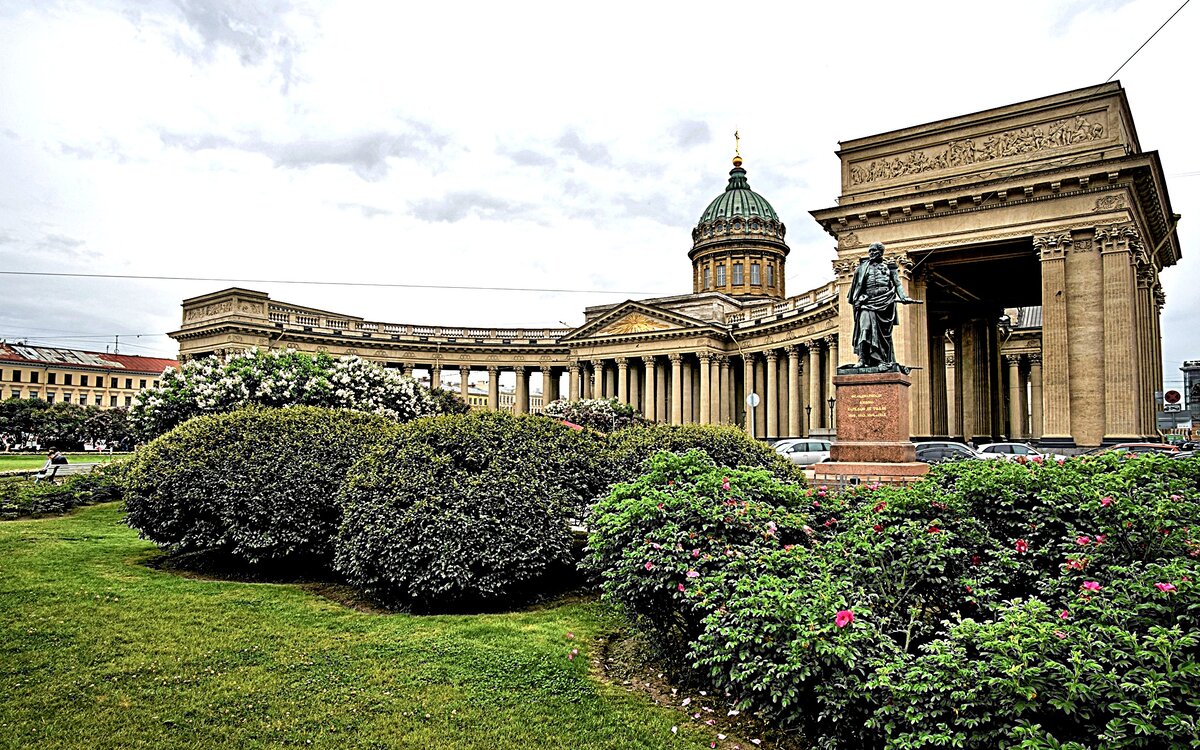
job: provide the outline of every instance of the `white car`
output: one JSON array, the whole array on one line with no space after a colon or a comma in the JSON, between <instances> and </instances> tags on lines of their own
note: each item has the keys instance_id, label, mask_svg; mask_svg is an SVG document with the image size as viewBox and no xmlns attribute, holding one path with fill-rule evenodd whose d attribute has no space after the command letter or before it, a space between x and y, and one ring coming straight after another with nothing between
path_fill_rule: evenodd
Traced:
<instances>
[{"instance_id":1,"label":"white car","mask_svg":"<svg viewBox=\"0 0 1200 750\"><path fill-rule=\"evenodd\" d=\"M830 451L831 443L825 440L805 439L798 439L777 452L794 464L801 466L807 466L828 460Z\"/></svg>"},{"instance_id":2,"label":"white car","mask_svg":"<svg viewBox=\"0 0 1200 750\"><path fill-rule=\"evenodd\" d=\"M976 450L980 457L989 460L1013 460L1022 456L1029 460L1036 457L1046 460L1065 460L1066 456L1042 452L1025 443L1013 442L1000 442L981 446Z\"/></svg>"}]
</instances>

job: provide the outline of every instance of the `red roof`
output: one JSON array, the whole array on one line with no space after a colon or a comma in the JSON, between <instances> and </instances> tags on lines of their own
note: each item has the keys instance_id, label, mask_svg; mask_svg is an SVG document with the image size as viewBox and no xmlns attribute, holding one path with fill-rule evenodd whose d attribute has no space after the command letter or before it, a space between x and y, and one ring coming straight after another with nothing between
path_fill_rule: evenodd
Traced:
<instances>
[{"instance_id":1,"label":"red roof","mask_svg":"<svg viewBox=\"0 0 1200 750\"><path fill-rule=\"evenodd\" d=\"M55 366L64 368L144 373L159 375L168 367L178 368L179 362L173 359L128 355L113 354L83 350L16 344L0 343L0 361L35 366Z\"/></svg>"}]
</instances>

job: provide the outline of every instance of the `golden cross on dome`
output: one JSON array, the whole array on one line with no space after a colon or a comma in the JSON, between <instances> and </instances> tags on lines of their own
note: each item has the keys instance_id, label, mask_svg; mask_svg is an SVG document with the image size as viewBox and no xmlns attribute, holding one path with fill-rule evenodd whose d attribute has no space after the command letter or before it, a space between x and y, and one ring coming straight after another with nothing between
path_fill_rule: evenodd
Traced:
<instances>
[{"instance_id":1,"label":"golden cross on dome","mask_svg":"<svg viewBox=\"0 0 1200 750\"><path fill-rule=\"evenodd\" d=\"M740 156L740 138L739 134L738 129L736 129L734 134L735 138L735 156Z\"/></svg>"}]
</instances>

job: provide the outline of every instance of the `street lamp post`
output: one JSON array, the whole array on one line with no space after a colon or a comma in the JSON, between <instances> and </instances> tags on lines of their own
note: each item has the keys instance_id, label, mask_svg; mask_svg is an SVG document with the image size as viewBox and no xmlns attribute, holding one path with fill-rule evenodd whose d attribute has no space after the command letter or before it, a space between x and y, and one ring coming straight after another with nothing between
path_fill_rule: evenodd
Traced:
<instances>
[{"instance_id":1,"label":"street lamp post","mask_svg":"<svg viewBox=\"0 0 1200 750\"><path fill-rule=\"evenodd\" d=\"M834 411L836 399L834 397L830 397L828 401L829 411L829 424L830 430L836 432L834 424Z\"/></svg>"},{"instance_id":2,"label":"street lamp post","mask_svg":"<svg viewBox=\"0 0 1200 750\"><path fill-rule=\"evenodd\" d=\"M807 429L805 433L806 436L811 436L811 416L812 408L811 403L805 407L807 422Z\"/></svg>"}]
</instances>

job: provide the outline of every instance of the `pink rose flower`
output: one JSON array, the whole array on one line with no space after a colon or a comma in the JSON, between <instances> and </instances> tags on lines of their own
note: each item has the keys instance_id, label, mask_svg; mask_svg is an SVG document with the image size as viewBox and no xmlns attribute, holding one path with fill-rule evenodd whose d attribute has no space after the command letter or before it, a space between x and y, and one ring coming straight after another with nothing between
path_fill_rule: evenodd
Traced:
<instances>
[{"instance_id":1,"label":"pink rose flower","mask_svg":"<svg viewBox=\"0 0 1200 750\"><path fill-rule=\"evenodd\" d=\"M1101 499L1101 505L1106 507L1110 505L1113 501L1111 497L1106 496Z\"/></svg>"},{"instance_id":2,"label":"pink rose flower","mask_svg":"<svg viewBox=\"0 0 1200 750\"><path fill-rule=\"evenodd\" d=\"M653 569L654 565L651 561L647 561L644 566L645 570L649 571Z\"/></svg>"},{"instance_id":3,"label":"pink rose flower","mask_svg":"<svg viewBox=\"0 0 1200 750\"><path fill-rule=\"evenodd\" d=\"M854 621L854 616L852 610L841 610L836 613L835 619L835 623L838 628L843 628L845 627Z\"/></svg>"},{"instance_id":4,"label":"pink rose flower","mask_svg":"<svg viewBox=\"0 0 1200 750\"><path fill-rule=\"evenodd\" d=\"M689 570L686 574L687 578L692 579L699 578L701 574L694 570Z\"/></svg>"},{"instance_id":5,"label":"pink rose flower","mask_svg":"<svg viewBox=\"0 0 1200 750\"><path fill-rule=\"evenodd\" d=\"M1085 546L1091 542L1090 536L1083 535L1076 538L1077 545L1081 546Z\"/></svg>"},{"instance_id":6,"label":"pink rose flower","mask_svg":"<svg viewBox=\"0 0 1200 750\"><path fill-rule=\"evenodd\" d=\"M1025 553L1028 551L1029 547L1026 541L1022 539L1018 539L1015 544L1015 548L1018 553Z\"/></svg>"},{"instance_id":7,"label":"pink rose flower","mask_svg":"<svg viewBox=\"0 0 1200 750\"><path fill-rule=\"evenodd\" d=\"M1098 582L1094 581L1084 581L1082 585L1085 590L1091 591L1095 592L1100 590L1101 586Z\"/></svg>"},{"instance_id":8,"label":"pink rose flower","mask_svg":"<svg viewBox=\"0 0 1200 750\"><path fill-rule=\"evenodd\" d=\"M1164 593L1168 592L1172 592L1176 590L1175 584L1167 583L1156 583L1155 587Z\"/></svg>"},{"instance_id":9,"label":"pink rose flower","mask_svg":"<svg viewBox=\"0 0 1200 750\"><path fill-rule=\"evenodd\" d=\"M1069 610L1063 609L1060 614L1060 619L1066 620L1070 618Z\"/></svg>"}]
</instances>

